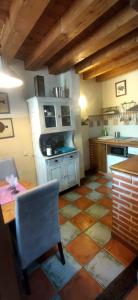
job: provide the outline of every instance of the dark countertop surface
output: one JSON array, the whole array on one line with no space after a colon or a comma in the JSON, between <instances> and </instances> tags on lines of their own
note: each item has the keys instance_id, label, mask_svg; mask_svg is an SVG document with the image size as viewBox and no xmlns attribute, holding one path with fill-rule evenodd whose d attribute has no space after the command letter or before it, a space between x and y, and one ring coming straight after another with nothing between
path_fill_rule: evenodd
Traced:
<instances>
[{"instance_id":1,"label":"dark countertop surface","mask_svg":"<svg viewBox=\"0 0 138 300\"><path fill-rule=\"evenodd\" d=\"M129 174L136 176L138 176L138 155L134 156L133 157L126 160L122 162L116 164L111 167L112 170L114 171L118 171Z\"/></svg>"}]
</instances>

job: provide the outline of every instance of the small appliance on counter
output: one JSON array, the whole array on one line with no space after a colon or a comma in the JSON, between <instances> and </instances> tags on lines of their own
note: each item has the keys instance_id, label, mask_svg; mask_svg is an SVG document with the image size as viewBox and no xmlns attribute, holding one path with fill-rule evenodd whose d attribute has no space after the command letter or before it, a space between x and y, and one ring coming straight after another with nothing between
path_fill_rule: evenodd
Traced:
<instances>
[{"instance_id":1,"label":"small appliance on counter","mask_svg":"<svg viewBox=\"0 0 138 300\"><path fill-rule=\"evenodd\" d=\"M51 156L52 154L52 148L49 144L46 148L46 154L47 156Z\"/></svg>"}]
</instances>

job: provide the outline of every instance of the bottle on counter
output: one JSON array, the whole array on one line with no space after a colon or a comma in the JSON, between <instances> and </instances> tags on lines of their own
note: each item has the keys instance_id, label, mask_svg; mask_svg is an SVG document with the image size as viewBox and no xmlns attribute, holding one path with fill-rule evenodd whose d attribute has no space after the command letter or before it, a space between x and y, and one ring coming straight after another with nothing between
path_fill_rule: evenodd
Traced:
<instances>
[{"instance_id":1,"label":"bottle on counter","mask_svg":"<svg viewBox=\"0 0 138 300\"><path fill-rule=\"evenodd\" d=\"M108 134L107 128L105 126L104 131L104 136L107 136Z\"/></svg>"},{"instance_id":2,"label":"bottle on counter","mask_svg":"<svg viewBox=\"0 0 138 300\"><path fill-rule=\"evenodd\" d=\"M102 127L101 134L103 136L107 136L108 134L107 128L105 126L103 129Z\"/></svg>"}]
</instances>

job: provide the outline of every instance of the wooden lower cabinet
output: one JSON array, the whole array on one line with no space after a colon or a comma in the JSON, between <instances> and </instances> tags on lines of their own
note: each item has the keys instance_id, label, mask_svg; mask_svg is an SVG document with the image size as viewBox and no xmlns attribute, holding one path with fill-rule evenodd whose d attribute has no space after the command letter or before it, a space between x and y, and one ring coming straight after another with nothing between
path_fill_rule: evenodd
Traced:
<instances>
[{"instance_id":1,"label":"wooden lower cabinet","mask_svg":"<svg viewBox=\"0 0 138 300\"><path fill-rule=\"evenodd\" d=\"M98 171L104 173L108 172L107 171L106 153L106 146L105 144L95 143L90 139L89 141L90 149L90 168L94 171Z\"/></svg>"}]
</instances>

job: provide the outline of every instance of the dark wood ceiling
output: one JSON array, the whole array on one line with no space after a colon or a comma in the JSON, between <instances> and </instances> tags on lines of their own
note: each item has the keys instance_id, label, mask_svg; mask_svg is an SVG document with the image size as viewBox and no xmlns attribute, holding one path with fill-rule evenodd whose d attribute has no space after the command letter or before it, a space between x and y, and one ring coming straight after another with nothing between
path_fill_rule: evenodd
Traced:
<instances>
[{"instance_id":1,"label":"dark wood ceiling","mask_svg":"<svg viewBox=\"0 0 138 300\"><path fill-rule=\"evenodd\" d=\"M2 36L3 31L4 29L4 25L6 22L9 16L9 11L11 6L12 0L6 0L8 1L1 0L0 3L0 35Z\"/></svg>"},{"instance_id":2,"label":"dark wood ceiling","mask_svg":"<svg viewBox=\"0 0 138 300\"><path fill-rule=\"evenodd\" d=\"M72 0L66 0L64 1L56 0L54 1L50 1L48 6L47 7L47 8L43 13L30 33L26 39L22 46L19 50L16 56L18 58L24 60L26 60L31 54L39 44L39 43L43 41L43 38L47 35L50 30L56 23L61 17L73 2Z\"/></svg>"},{"instance_id":3,"label":"dark wood ceiling","mask_svg":"<svg viewBox=\"0 0 138 300\"><path fill-rule=\"evenodd\" d=\"M82 73L84 79L96 78L98 82L138 68L138 0L44 0L19 0L0 0L0 35L1 51L5 59L10 63L14 57L25 61L25 69L32 70L37 70L47 65L50 73L57 74L74 67L77 73Z\"/></svg>"}]
</instances>

